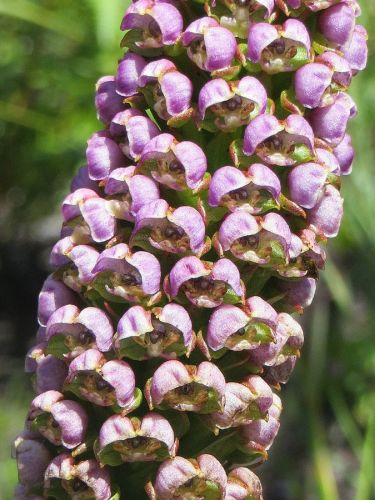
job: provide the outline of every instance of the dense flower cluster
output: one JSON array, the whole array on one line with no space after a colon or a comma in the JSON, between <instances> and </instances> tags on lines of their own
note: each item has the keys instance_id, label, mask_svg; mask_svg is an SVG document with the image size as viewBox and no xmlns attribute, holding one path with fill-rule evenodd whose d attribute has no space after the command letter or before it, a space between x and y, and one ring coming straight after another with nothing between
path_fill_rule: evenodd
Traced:
<instances>
[{"instance_id":1,"label":"dense flower cluster","mask_svg":"<svg viewBox=\"0 0 375 500\"><path fill-rule=\"evenodd\" d=\"M126 32L122 44L127 50L114 75L99 79L96 91L96 113L105 126L88 140L86 165L79 170L63 203L61 239L53 246L50 262L53 269L39 296L37 345L27 353L26 370L31 373L37 395L31 404L23 433L17 438L14 448L20 473L15 499L67 498L108 500L113 498L261 500L263 491L256 475L247 466L264 462L278 431L282 405L277 391L289 380L305 338L294 316L311 303L326 255L322 244L337 235L342 217L341 177L351 172L354 154L347 126L357 109L347 91L353 77L366 66L366 30L355 22L360 10L356 0L136 0L126 11L120 28Z\"/></svg>"}]
</instances>

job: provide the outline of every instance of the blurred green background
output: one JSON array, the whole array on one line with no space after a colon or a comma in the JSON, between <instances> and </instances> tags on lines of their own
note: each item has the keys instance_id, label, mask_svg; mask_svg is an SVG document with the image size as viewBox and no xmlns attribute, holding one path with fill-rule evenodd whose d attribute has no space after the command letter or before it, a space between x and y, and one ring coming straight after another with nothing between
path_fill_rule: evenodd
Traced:
<instances>
[{"instance_id":1,"label":"blurred green background","mask_svg":"<svg viewBox=\"0 0 375 500\"><path fill-rule=\"evenodd\" d=\"M102 75L115 73L117 60L121 57L119 23L127 2L122 0L0 0L0 284L0 500L12 499L16 476L15 464L10 458L10 444L22 427L27 407L32 395L27 377L22 375L23 357L36 330L36 300L38 291L48 271L47 258L50 246L57 238L59 227L58 203L67 192L71 176L84 161L85 141L98 128L93 102L95 81ZM344 179L345 217L340 237L330 244L327 268L321 279L315 302L303 319L306 341L301 360L289 384L283 391L284 409L281 432L272 449L269 461L257 470L266 485L265 500L375 500L375 142L375 38L371 38L375 17L375 1L362 0L363 15L361 22L368 28L370 36L370 57L367 71L355 78L351 92L358 105L359 117L351 124L357 155L353 176Z\"/></svg>"}]
</instances>

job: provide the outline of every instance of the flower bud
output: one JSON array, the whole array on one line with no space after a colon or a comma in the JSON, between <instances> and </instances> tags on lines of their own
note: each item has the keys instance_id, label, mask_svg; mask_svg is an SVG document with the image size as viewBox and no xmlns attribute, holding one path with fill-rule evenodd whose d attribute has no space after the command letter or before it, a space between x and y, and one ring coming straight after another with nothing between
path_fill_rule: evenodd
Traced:
<instances>
[{"instance_id":1,"label":"flower bud","mask_svg":"<svg viewBox=\"0 0 375 500\"><path fill-rule=\"evenodd\" d=\"M271 169L259 163L255 163L249 167L246 172L230 166L220 167L214 174L210 183L208 197L208 204L213 207L222 206L226 207L232 212L239 210L247 212L254 215L278 206L278 202L281 192L281 187L279 179Z\"/></svg>"},{"instance_id":2,"label":"flower bud","mask_svg":"<svg viewBox=\"0 0 375 500\"><path fill-rule=\"evenodd\" d=\"M108 418L101 427L99 435L98 456L102 465L119 465L125 462L133 462L162 461L175 455L176 444L173 430L167 419L155 413L148 413L140 420L137 418L130 419L124 416L118 415L114 415Z\"/></svg>"},{"instance_id":3,"label":"flower bud","mask_svg":"<svg viewBox=\"0 0 375 500\"><path fill-rule=\"evenodd\" d=\"M266 23L253 23L250 27L248 37L248 57L251 62L260 65L261 69L269 74L275 74L281 72L295 71L300 66L307 63L310 58L311 44L309 33L304 24L300 21L293 19L289 19L281 26L277 26Z\"/></svg>"},{"instance_id":4,"label":"flower bud","mask_svg":"<svg viewBox=\"0 0 375 500\"><path fill-rule=\"evenodd\" d=\"M74 357L89 348L97 347L102 352L107 352L112 348L113 327L107 315L99 309L94 307L88 307L80 311L76 306L68 305L60 308L51 315L46 327L46 340L48 343L48 351L58 357L65 358Z\"/></svg>"},{"instance_id":5,"label":"flower bud","mask_svg":"<svg viewBox=\"0 0 375 500\"><path fill-rule=\"evenodd\" d=\"M253 297L246 300L244 308L241 308L227 304L221 306L214 311L211 316L208 324L207 337L207 344L212 350L216 351L225 347L234 351L239 351L252 349L264 343L272 342L274 338L274 330L276 326L277 314L275 310L260 297Z\"/></svg>"},{"instance_id":6,"label":"flower bud","mask_svg":"<svg viewBox=\"0 0 375 500\"><path fill-rule=\"evenodd\" d=\"M65 400L63 394L56 391L48 391L39 395L32 401L28 415L27 422L28 427L33 430L38 432L55 446L63 445L66 448L71 449L75 448L84 441L88 423L88 417L85 410L75 401Z\"/></svg>"},{"instance_id":7,"label":"flower bud","mask_svg":"<svg viewBox=\"0 0 375 500\"><path fill-rule=\"evenodd\" d=\"M151 500L172 500L175 498L198 498L203 497L215 499L224 498L227 484L227 477L224 469L218 460L213 456L207 454L203 454L194 459L187 459L179 456L165 462L159 467L154 486L148 483L147 492Z\"/></svg>"},{"instance_id":8,"label":"flower bud","mask_svg":"<svg viewBox=\"0 0 375 500\"><path fill-rule=\"evenodd\" d=\"M139 360L163 356L179 356L184 354L189 355L195 344L195 336L192 330L192 323L188 314L184 308L178 304L170 303L161 308L155 308L149 311L140 306L133 306L123 315L118 324L116 346L119 350L120 354L129 358Z\"/></svg>"},{"instance_id":9,"label":"flower bud","mask_svg":"<svg viewBox=\"0 0 375 500\"><path fill-rule=\"evenodd\" d=\"M86 460L75 464L73 458L69 455L64 453L54 458L49 465L45 473L44 490L44 498L48 498L51 493L55 497L55 491L61 495L69 496L69 498L83 500L95 498L97 500L108 500L112 497L110 474L106 468L101 468L96 460L92 459Z\"/></svg>"},{"instance_id":10,"label":"flower bud","mask_svg":"<svg viewBox=\"0 0 375 500\"><path fill-rule=\"evenodd\" d=\"M192 22L186 29L182 38L183 44L187 49L187 55L200 69L211 72L223 70L229 68L236 54L237 46L236 40L233 34L225 28L221 27L215 19L210 17L203 17Z\"/></svg>"},{"instance_id":11,"label":"flower bud","mask_svg":"<svg viewBox=\"0 0 375 500\"><path fill-rule=\"evenodd\" d=\"M179 191L186 189L196 190L201 187L203 179L207 169L207 160L204 152L199 146L190 141L186 141L178 142L171 134L163 133L151 140L145 147L141 156L138 169L141 172L149 173L155 180L164 186Z\"/></svg>"},{"instance_id":12,"label":"flower bud","mask_svg":"<svg viewBox=\"0 0 375 500\"><path fill-rule=\"evenodd\" d=\"M130 252L128 245L121 243L103 251L99 256L93 270L96 275L95 282L100 292L106 292L111 295L118 297L130 302L139 302L154 295L159 291L161 275L160 265L158 261L152 254L141 251L133 253ZM104 288L100 283L104 282Z\"/></svg>"},{"instance_id":13,"label":"flower bud","mask_svg":"<svg viewBox=\"0 0 375 500\"><path fill-rule=\"evenodd\" d=\"M95 104L97 111L97 117L106 124L109 124L114 116L119 112L123 110L126 106L123 102L123 98L117 93L115 77L113 76L104 76L97 81L96 88Z\"/></svg>"},{"instance_id":14,"label":"flower bud","mask_svg":"<svg viewBox=\"0 0 375 500\"><path fill-rule=\"evenodd\" d=\"M221 409L224 403L225 385L225 380L223 375L219 369L214 364L207 362L202 362L199 366L186 365L176 360L171 360L164 363L155 371L153 376L147 384L145 392L151 409L154 407L169 408L180 411L191 411L201 413L211 413Z\"/></svg>"},{"instance_id":15,"label":"flower bud","mask_svg":"<svg viewBox=\"0 0 375 500\"><path fill-rule=\"evenodd\" d=\"M39 483L43 483L44 474L46 469L52 458L51 453L40 438L39 434L28 431L23 431L15 440L13 445L12 454L17 461L18 477L19 482L26 488L33 487Z\"/></svg>"},{"instance_id":16,"label":"flower bud","mask_svg":"<svg viewBox=\"0 0 375 500\"><path fill-rule=\"evenodd\" d=\"M226 217L219 230L218 239L221 247L224 252L229 252L238 259L249 262L253 262L259 265L272 267L287 263L291 241L291 232L289 227L285 220L279 215L275 213L269 213L262 217L254 217L246 212L236 211Z\"/></svg>"},{"instance_id":17,"label":"flower bud","mask_svg":"<svg viewBox=\"0 0 375 500\"><path fill-rule=\"evenodd\" d=\"M220 259L215 263L201 261L196 257L184 257L177 262L172 269L164 285L165 291L170 297L184 301L186 299L196 306L201 307L213 308L218 306L227 300L239 302L243 301L244 289L237 267L228 259Z\"/></svg>"},{"instance_id":18,"label":"flower bud","mask_svg":"<svg viewBox=\"0 0 375 500\"><path fill-rule=\"evenodd\" d=\"M247 127L245 131L244 144L244 154L250 156L256 154L264 161L272 165L288 166L293 165L298 162L306 161L313 156L314 148L314 134L312 129L308 122L301 116L294 114L287 117L285 121L279 121L274 115L263 114L255 118Z\"/></svg>"},{"instance_id":19,"label":"flower bud","mask_svg":"<svg viewBox=\"0 0 375 500\"><path fill-rule=\"evenodd\" d=\"M262 487L259 479L250 469L243 467L237 467L229 472L225 500L263 500L262 491Z\"/></svg>"},{"instance_id":20,"label":"flower bud","mask_svg":"<svg viewBox=\"0 0 375 500\"><path fill-rule=\"evenodd\" d=\"M204 85L200 91L199 98L199 112L203 121L206 114L212 117L217 128L225 132L230 132L235 130L239 127L246 125L256 116L265 112L267 103L267 94L265 89L261 83L255 78L247 75L237 82L227 82L223 79L219 78L211 80Z\"/></svg>"},{"instance_id":21,"label":"flower bud","mask_svg":"<svg viewBox=\"0 0 375 500\"><path fill-rule=\"evenodd\" d=\"M122 410L123 414L130 412L140 404L140 396L135 387L135 376L129 364L123 361L115 360L107 361L102 353L94 349L89 349L77 357L70 363L68 376L66 380L66 388L81 398L85 399L99 406L109 406L118 405Z\"/></svg>"}]
</instances>

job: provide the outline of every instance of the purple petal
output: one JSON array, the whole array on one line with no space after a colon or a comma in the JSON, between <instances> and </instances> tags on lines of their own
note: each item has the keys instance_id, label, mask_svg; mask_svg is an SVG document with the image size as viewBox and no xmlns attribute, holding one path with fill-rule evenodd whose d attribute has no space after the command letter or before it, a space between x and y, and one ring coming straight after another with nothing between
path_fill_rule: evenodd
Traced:
<instances>
[{"instance_id":1,"label":"purple petal","mask_svg":"<svg viewBox=\"0 0 375 500\"><path fill-rule=\"evenodd\" d=\"M96 85L96 89L95 104L96 106L98 119L102 120L105 124L109 124L115 114L121 111L126 107L121 96L116 91L116 86L115 77L111 76L106 76L99 79Z\"/></svg>"},{"instance_id":2,"label":"purple petal","mask_svg":"<svg viewBox=\"0 0 375 500\"><path fill-rule=\"evenodd\" d=\"M227 304L223 304L213 312L209 320L207 332L207 343L212 350L216 351L225 347L226 341L233 333L246 326L249 321L249 317L240 308Z\"/></svg>"},{"instance_id":3,"label":"purple petal","mask_svg":"<svg viewBox=\"0 0 375 500\"><path fill-rule=\"evenodd\" d=\"M274 41L280 37L277 30L274 26L267 23L253 23L250 27L248 37L248 58L254 63L258 63L261 58L263 50Z\"/></svg>"},{"instance_id":4,"label":"purple petal","mask_svg":"<svg viewBox=\"0 0 375 500\"><path fill-rule=\"evenodd\" d=\"M238 296L243 296L243 288L241 284L241 278L239 270L233 262L225 258L221 258L214 264L211 275L213 279L223 281L229 285Z\"/></svg>"},{"instance_id":5,"label":"purple petal","mask_svg":"<svg viewBox=\"0 0 375 500\"><path fill-rule=\"evenodd\" d=\"M72 449L76 447L84 441L88 424L88 417L83 407L74 401L66 401L61 401L54 404L51 409L51 413L55 421L59 424L61 431L61 435L62 445L69 449Z\"/></svg>"},{"instance_id":6,"label":"purple petal","mask_svg":"<svg viewBox=\"0 0 375 500\"><path fill-rule=\"evenodd\" d=\"M116 228L116 219L109 213L107 201L98 197L96 198L91 198L85 201L81 206L81 212L84 219L90 229L90 233L93 240L98 243L107 241L115 236Z\"/></svg>"},{"instance_id":7,"label":"purple petal","mask_svg":"<svg viewBox=\"0 0 375 500\"><path fill-rule=\"evenodd\" d=\"M116 76L116 92L122 96L129 97L138 94L138 80L143 70L147 63L142 57L136 54L128 52L119 63Z\"/></svg>"},{"instance_id":8,"label":"purple petal","mask_svg":"<svg viewBox=\"0 0 375 500\"><path fill-rule=\"evenodd\" d=\"M207 109L211 106L225 101L231 98L234 94L231 90L229 85L224 79L219 78L208 81L201 89L199 95L199 111L203 120Z\"/></svg>"},{"instance_id":9,"label":"purple petal","mask_svg":"<svg viewBox=\"0 0 375 500\"><path fill-rule=\"evenodd\" d=\"M59 281L50 275L44 283L38 299L38 320L40 325L45 326L47 323L50 317L56 310L65 305L70 304L76 304L78 299L76 295L60 281Z\"/></svg>"},{"instance_id":10,"label":"purple petal","mask_svg":"<svg viewBox=\"0 0 375 500\"><path fill-rule=\"evenodd\" d=\"M302 164L294 168L288 175L288 183L291 200L303 207L309 209L315 206L327 179L327 172L321 165L314 163L305 163L307 164Z\"/></svg>"},{"instance_id":11,"label":"purple petal","mask_svg":"<svg viewBox=\"0 0 375 500\"><path fill-rule=\"evenodd\" d=\"M51 355L48 355L38 361L36 372L36 392L39 394L51 390L61 391L65 380L68 373L68 369L66 365L62 360L58 359Z\"/></svg>"},{"instance_id":12,"label":"purple petal","mask_svg":"<svg viewBox=\"0 0 375 500\"><path fill-rule=\"evenodd\" d=\"M109 383L115 390L118 405L124 408L128 407L134 402L135 380L134 373L129 364L123 361L117 360L112 360L104 364L102 368L102 373L103 379Z\"/></svg>"},{"instance_id":13,"label":"purple petal","mask_svg":"<svg viewBox=\"0 0 375 500\"><path fill-rule=\"evenodd\" d=\"M340 167L340 171L341 175L348 175L352 172L352 167L355 155L354 147L353 146L351 137L346 133L343 139L334 149L333 152L338 161Z\"/></svg>"},{"instance_id":14,"label":"purple petal","mask_svg":"<svg viewBox=\"0 0 375 500\"><path fill-rule=\"evenodd\" d=\"M302 105L309 108L315 108L319 106L324 93L331 83L333 72L327 65L319 63L310 63L299 68L295 74L294 81L296 96Z\"/></svg>"},{"instance_id":15,"label":"purple petal","mask_svg":"<svg viewBox=\"0 0 375 500\"><path fill-rule=\"evenodd\" d=\"M143 335L148 332L151 332L154 328L151 321L151 313L140 306L136 305L127 310L121 318L118 324L117 331L118 335L117 339L120 340L137 336Z\"/></svg>"},{"instance_id":16,"label":"purple petal","mask_svg":"<svg viewBox=\"0 0 375 500\"><path fill-rule=\"evenodd\" d=\"M197 258L198 257L191 256L187 257L184 257L175 264L171 270L169 278L170 282L170 292L172 297L176 297L179 293L179 289L183 283L190 279L199 277L210 274L210 270L205 267L204 263Z\"/></svg>"},{"instance_id":17,"label":"purple petal","mask_svg":"<svg viewBox=\"0 0 375 500\"><path fill-rule=\"evenodd\" d=\"M161 59L155 61L149 62L144 68L140 77L139 76L138 85L140 87L145 87L147 84L152 83L158 80L166 73L173 70L176 70L176 66L172 62L167 59Z\"/></svg>"},{"instance_id":18,"label":"purple petal","mask_svg":"<svg viewBox=\"0 0 375 500\"><path fill-rule=\"evenodd\" d=\"M193 89L192 83L188 77L177 71L170 71L163 75L160 80L160 86L166 101L167 110L170 116L175 116L188 110L191 104L191 101Z\"/></svg>"},{"instance_id":19,"label":"purple petal","mask_svg":"<svg viewBox=\"0 0 375 500\"><path fill-rule=\"evenodd\" d=\"M338 45L343 45L350 41L352 36L355 24L355 14L352 7L343 2L342 2L325 10L319 15L318 22L318 29L325 37L329 41Z\"/></svg>"},{"instance_id":20,"label":"purple petal","mask_svg":"<svg viewBox=\"0 0 375 500\"><path fill-rule=\"evenodd\" d=\"M340 195L339 191L329 184L325 189L317 203L309 213L308 216L308 222L314 226L321 233L328 238L332 238L337 236L343 214L343 200Z\"/></svg>"},{"instance_id":21,"label":"purple petal","mask_svg":"<svg viewBox=\"0 0 375 500\"><path fill-rule=\"evenodd\" d=\"M102 180L107 178L110 172L116 168L122 167L126 165L126 160L119 147L116 142L108 137L95 135L88 140L88 146L86 152L87 163L89 172L90 178L94 180Z\"/></svg>"},{"instance_id":22,"label":"purple petal","mask_svg":"<svg viewBox=\"0 0 375 500\"><path fill-rule=\"evenodd\" d=\"M232 33L225 28L219 26L217 27L213 27L207 30L204 35L205 47L206 45L207 58L204 69L211 72L223 69L229 67L236 53L237 47L236 39Z\"/></svg>"},{"instance_id":23,"label":"purple petal","mask_svg":"<svg viewBox=\"0 0 375 500\"><path fill-rule=\"evenodd\" d=\"M258 145L268 138L274 135L283 130L283 127L275 116L266 114L256 116L245 129L244 144L244 153L249 156L254 154Z\"/></svg>"},{"instance_id":24,"label":"purple petal","mask_svg":"<svg viewBox=\"0 0 375 500\"><path fill-rule=\"evenodd\" d=\"M224 251L228 251L235 240L245 236L257 234L261 229L256 219L248 213L240 211L238 211L228 215L221 224L218 236L220 243Z\"/></svg>"},{"instance_id":25,"label":"purple petal","mask_svg":"<svg viewBox=\"0 0 375 500\"><path fill-rule=\"evenodd\" d=\"M352 70L354 74L366 68L368 57L368 43L367 45L368 35L366 29L360 25L356 25L353 34L351 41L344 45L341 49Z\"/></svg>"}]
</instances>

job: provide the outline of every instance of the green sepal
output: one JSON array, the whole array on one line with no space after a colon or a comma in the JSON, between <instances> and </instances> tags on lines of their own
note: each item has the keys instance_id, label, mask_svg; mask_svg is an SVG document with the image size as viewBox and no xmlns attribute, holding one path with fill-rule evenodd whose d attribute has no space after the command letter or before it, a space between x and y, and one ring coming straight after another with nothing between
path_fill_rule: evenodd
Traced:
<instances>
[{"instance_id":1,"label":"green sepal","mask_svg":"<svg viewBox=\"0 0 375 500\"><path fill-rule=\"evenodd\" d=\"M231 304L233 305L236 304L244 302L242 296L237 295L231 288L228 288L223 298L223 302L226 304Z\"/></svg>"},{"instance_id":2,"label":"green sepal","mask_svg":"<svg viewBox=\"0 0 375 500\"><path fill-rule=\"evenodd\" d=\"M291 153L291 158L298 163L305 163L314 159L314 155L311 151L309 147L304 144L297 144L294 146L294 150L292 154Z\"/></svg>"},{"instance_id":3,"label":"green sepal","mask_svg":"<svg viewBox=\"0 0 375 500\"><path fill-rule=\"evenodd\" d=\"M280 103L282 108L291 113L298 114L303 117L305 109L297 99L293 88L290 88L281 92L280 99Z\"/></svg>"},{"instance_id":4,"label":"green sepal","mask_svg":"<svg viewBox=\"0 0 375 500\"><path fill-rule=\"evenodd\" d=\"M257 63L253 63L247 59L248 50L248 46L247 43L239 43L238 46L239 51L243 54L245 63L244 62L243 66L247 72L251 74L256 73L258 73L262 71L261 65Z\"/></svg>"},{"instance_id":5,"label":"green sepal","mask_svg":"<svg viewBox=\"0 0 375 500\"><path fill-rule=\"evenodd\" d=\"M290 61L291 65L295 71L296 70L298 69L302 66L306 64L310 61L310 58L308 52L305 47L299 46L298 45L296 54Z\"/></svg>"},{"instance_id":6,"label":"green sepal","mask_svg":"<svg viewBox=\"0 0 375 500\"><path fill-rule=\"evenodd\" d=\"M271 342L274 342L274 335L272 330L270 326L269 326L264 323L259 322L251 323L251 327L257 332L251 338L254 342L258 342L262 344L267 344Z\"/></svg>"},{"instance_id":7,"label":"green sepal","mask_svg":"<svg viewBox=\"0 0 375 500\"><path fill-rule=\"evenodd\" d=\"M163 49L166 56L174 58L179 56L185 52L185 48L182 43L181 39L171 45L165 46L164 45Z\"/></svg>"},{"instance_id":8,"label":"green sepal","mask_svg":"<svg viewBox=\"0 0 375 500\"><path fill-rule=\"evenodd\" d=\"M49 340L45 351L47 355L48 353L60 359L65 359L66 355L71 352L65 342L65 335L61 334L52 336Z\"/></svg>"},{"instance_id":9,"label":"green sepal","mask_svg":"<svg viewBox=\"0 0 375 500\"><path fill-rule=\"evenodd\" d=\"M143 30L139 29L131 29L126 32L121 41L120 46L123 48L127 48L133 52L141 55L147 57L153 57L158 56L163 54L163 48L142 48L137 45L137 41L138 42L142 40Z\"/></svg>"},{"instance_id":10,"label":"green sepal","mask_svg":"<svg viewBox=\"0 0 375 500\"><path fill-rule=\"evenodd\" d=\"M109 500L120 500L121 498L121 491L119 486L115 484L112 484L111 487L111 491L112 495Z\"/></svg>"},{"instance_id":11,"label":"green sepal","mask_svg":"<svg viewBox=\"0 0 375 500\"><path fill-rule=\"evenodd\" d=\"M121 357L125 357L133 360L140 361L147 359L147 357L145 354L145 348L138 343L131 337L131 338L122 339L119 343L119 352Z\"/></svg>"},{"instance_id":12,"label":"green sepal","mask_svg":"<svg viewBox=\"0 0 375 500\"><path fill-rule=\"evenodd\" d=\"M199 413L203 414L207 414L222 410L222 407L218 400L218 396L217 392L213 389L208 389L207 394L207 400L204 405L200 410Z\"/></svg>"},{"instance_id":13,"label":"green sepal","mask_svg":"<svg viewBox=\"0 0 375 500\"><path fill-rule=\"evenodd\" d=\"M237 139L232 141L229 147L229 154L232 161L237 168L247 168L255 161L255 156L247 156L243 151L243 146L244 142L243 139Z\"/></svg>"},{"instance_id":14,"label":"green sepal","mask_svg":"<svg viewBox=\"0 0 375 500\"><path fill-rule=\"evenodd\" d=\"M167 410L163 412L163 416L168 420L173 429L175 436L180 440L184 435L188 433L190 429L190 421L188 416L186 412L178 412L171 410Z\"/></svg>"},{"instance_id":15,"label":"green sepal","mask_svg":"<svg viewBox=\"0 0 375 500\"><path fill-rule=\"evenodd\" d=\"M212 481L206 480L206 489L201 497L205 500L218 500L222 497L222 493L220 488L218 484L217 483Z\"/></svg>"},{"instance_id":16,"label":"green sepal","mask_svg":"<svg viewBox=\"0 0 375 500\"><path fill-rule=\"evenodd\" d=\"M44 412L39 415L36 416L33 420L31 424L31 428L32 430L37 432L41 427L47 427L49 424L49 422L51 414L47 412Z\"/></svg>"}]
</instances>

